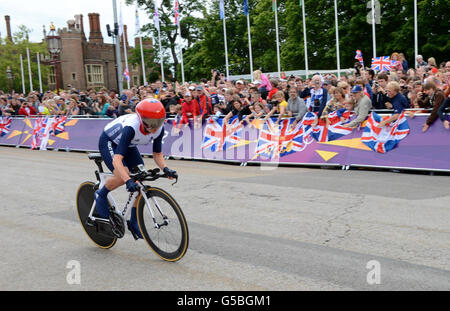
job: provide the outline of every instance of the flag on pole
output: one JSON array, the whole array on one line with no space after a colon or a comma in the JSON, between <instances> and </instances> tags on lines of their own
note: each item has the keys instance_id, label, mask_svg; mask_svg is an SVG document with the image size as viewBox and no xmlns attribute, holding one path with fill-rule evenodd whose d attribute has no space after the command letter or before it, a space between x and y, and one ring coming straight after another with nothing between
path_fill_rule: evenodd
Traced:
<instances>
[{"instance_id":1,"label":"flag on pole","mask_svg":"<svg viewBox=\"0 0 450 311\"><path fill-rule=\"evenodd\" d=\"M119 18L119 37L123 35L124 29L123 25L122 10L120 5Z\"/></svg>"},{"instance_id":2,"label":"flag on pole","mask_svg":"<svg viewBox=\"0 0 450 311\"><path fill-rule=\"evenodd\" d=\"M123 76L127 79L125 80L130 81L130 76L129 71L127 66L124 71Z\"/></svg>"},{"instance_id":3,"label":"flag on pole","mask_svg":"<svg viewBox=\"0 0 450 311\"><path fill-rule=\"evenodd\" d=\"M224 7L224 2L223 0L219 0L219 6L220 18L221 20L225 18Z\"/></svg>"},{"instance_id":4,"label":"flag on pole","mask_svg":"<svg viewBox=\"0 0 450 311\"><path fill-rule=\"evenodd\" d=\"M155 1L155 5L154 20L155 27L159 32L160 30L159 23L159 19L157 5L157 1Z\"/></svg>"},{"instance_id":5,"label":"flag on pole","mask_svg":"<svg viewBox=\"0 0 450 311\"><path fill-rule=\"evenodd\" d=\"M138 35L140 32L140 24L139 17L138 6L136 3L135 14L135 35Z\"/></svg>"},{"instance_id":6,"label":"flag on pole","mask_svg":"<svg viewBox=\"0 0 450 311\"><path fill-rule=\"evenodd\" d=\"M277 1L276 0L272 0L272 7L273 11L276 11L277 9Z\"/></svg>"},{"instance_id":7,"label":"flag on pole","mask_svg":"<svg viewBox=\"0 0 450 311\"><path fill-rule=\"evenodd\" d=\"M249 13L248 0L244 0L244 15L246 15L246 17Z\"/></svg>"},{"instance_id":8,"label":"flag on pole","mask_svg":"<svg viewBox=\"0 0 450 311\"><path fill-rule=\"evenodd\" d=\"M357 59L362 65L363 66L364 66L364 62L361 50L356 50L356 54L355 59Z\"/></svg>"},{"instance_id":9,"label":"flag on pole","mask_svg":"<svg viewBox=\"0 0 450 311\"><path fill-rule=\"evenodd\" d=\"M179 7L178 0L175 0L174 11L175 18L174 23L177 27L180 26L179 13Z\"/></svg>"}]
</instances>

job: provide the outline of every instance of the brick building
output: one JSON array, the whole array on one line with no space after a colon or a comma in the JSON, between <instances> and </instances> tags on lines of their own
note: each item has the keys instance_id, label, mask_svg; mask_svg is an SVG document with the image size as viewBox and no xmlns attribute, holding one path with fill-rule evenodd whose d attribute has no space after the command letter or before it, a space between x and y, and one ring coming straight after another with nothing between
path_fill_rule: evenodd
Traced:
<instances>
[{"instance_id":1,"label":"brick building","mask_svg":"<svg viewBox=\"0 0 450 311\"><path fill-rule=\"evenodd\" d=\"M68 85L81 90L85 90L89 88L96 88L105 87L109 89L117 89L117 81L115 53L115 45L111 43L105 43L102 34L100 27L100 15L97 13L89 13L89 38L87 39L85 34L83 22L83 15L76 15L74 19L67 21L67 27L58 30L58 33L61 38L62 46L62 51L60 55L62 79L61 84L65 89ZM141 64L131 64L129 61L129 70L131 79L130 86L135 86L141 84L142 74L142 68ZM49 77L49 89L56 89L56 77L54 68L52 68ZM127 29L124 24L125 42L127 49L127 55L130 56L132 47L128 46ZM153 49L152 40L143 40L143 47L146 49ZM123 48L123 42L121 42L121 50L122 68L125 68ZM135 47L139 48L139 39L135 38ZM124 88L126 88L126 81L124 78Z\"/></svg>"}]
</instances>

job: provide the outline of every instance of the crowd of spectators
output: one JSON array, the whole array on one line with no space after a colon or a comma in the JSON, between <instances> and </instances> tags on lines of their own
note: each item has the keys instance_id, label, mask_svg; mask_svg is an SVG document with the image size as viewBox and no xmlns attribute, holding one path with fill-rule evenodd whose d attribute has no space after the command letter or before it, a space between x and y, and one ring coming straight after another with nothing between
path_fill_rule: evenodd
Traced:
<instances>
[{"instance_id":1,"label":"crowd of spectators","mask_svg":"<svg viewBox=\"0 0 450 311\"><path fill-rule=\"evenodd\" d=\"M315 74L307 80L299 76L281 74L281 78L270 77L258 70L253 73L254 81L239 80L227 81L225 75L213 69L210 76L197 83L162 82L158 81L145 86L135 87L118 94L117 90L99 89L78 90L73 88L68 88L58 94L48 91L43 94L35 91L28 94L0 92L0 115L15 116L47 115L90 116L113 118L133 112L136 105L145 98L154 97L159 99L165 106L168 116L175 118L175 126L178 130L187 125L189 120L193 120L194 127L201 127L203 121L210 117L216 118L223 117L226 123L234 116L238 116L239 122L249 122L256 117L265 120L275 115L278 123L282 117L294 117L298 123L308 111L316 112L318 119L326 119L329 113L342 109L353 110L357 117L346 126L357 127L367 116L371 110L385 110L393 115L388 122L394 121L405 108L416 108L408 113L412 117L415 112L431 112L422 128L424 132L439 118L445 128L450 129L449 122L445 116L446 108L450 106L450 61L441 63L438 67L435 58L429 58L426 63L419 54L416 68L409 68L408 64L401 53L395 53L390 57L396 61L391 71L376 73L357 62L353 71L338 77L333 74Z\"/></svg>"}]
</instances>

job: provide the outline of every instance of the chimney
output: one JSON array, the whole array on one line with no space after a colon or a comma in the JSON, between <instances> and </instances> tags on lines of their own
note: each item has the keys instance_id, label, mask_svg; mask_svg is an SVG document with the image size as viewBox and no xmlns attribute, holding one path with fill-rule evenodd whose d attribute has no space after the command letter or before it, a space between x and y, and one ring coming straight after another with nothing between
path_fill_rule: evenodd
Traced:
<instances>
[{"instance_id":1,"label":"chimney","mask_svg":"<svg viewBox=\"0 0 450 311\"><path fill-rule=\"evenodd\" d=\"M11 28L10 25L10 16L6 15L5 17L7 32L7 38L12 42Z\"/></svg>"},{"instance_id":2,"label":"chimney","mask_svg":"<svg viewBox=\"0 0 450 311\"><path fill-rule=\"evenodd\" d=\"M90 27L89 42L94 43L103 44L103 39L102 34L100 28L99 14L97 13L90 13L88 14Z\"/></svg>"}]
</instances>

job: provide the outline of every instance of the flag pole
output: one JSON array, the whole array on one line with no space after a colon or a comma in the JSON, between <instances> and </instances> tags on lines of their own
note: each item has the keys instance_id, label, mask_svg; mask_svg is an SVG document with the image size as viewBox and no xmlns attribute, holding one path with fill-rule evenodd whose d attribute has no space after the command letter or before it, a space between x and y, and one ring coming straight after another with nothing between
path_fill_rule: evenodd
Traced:
<instances>
[{"instance_id":1,"label":"flag pole","mask_svg":"<svg viewBox=\"0 0 450 311\"><path fill-rule=\"evenodd\" d=\"M179 36L177 39L177 44L180 52L181 68L182 84L184 84L185 80L184 72L184 68L183 53L182 45L181 28L180 24L179 5L178 0L175 0L174 9L175 20L174 21L178 31Z\"/></svg>"},{"instance_id":2,"label":"flag pole","mask_svg":"<svg viewBox=\"0 0 450 311\"><path fill-rule=\"evenodd\" d=\"M339 32L338 23L337 4L337 0L334 0L335 8L335 15L336 33L336 46L337 64L338 76L339 80L341 76L340 73L340 59L339 40Z\"/></svg>"},{"instance_id":3,"label":"flag pole","mask_svg":"<svg viewBox=\"0 0 450 311\"><path fill-rule=\"evenodd\" d=\"M418 34L417 15L417 0L414 0L414 33L415 51L415 68L417 68L418 63L417 65L418 47Z\"/></svg>"},{"instance_id":4,"label":"flag pole","mask_svg":"<svg viewBox=\"0 0 450 311\"><path fill-rule=\"evenodd\" d=\"M372 22L372 26L373 44L373 57L376 58L376 36L375 27L376 23L375 19L375 15L374 0L371 0L371 6Z\"/></svg>"},{"instance_id":5,"label":"flag pole","mask_svg":"<svg viewBox=\"0 0 450 311\"><path fill-rule=\"evenodd\" d=\"M116 61L117 67L117 74L116 72L118 79L118 88L119 94L122 94L123 88L123 76L121 59L120 42L120 37L116 39L115 46ZM117 11L117 7L116 0L112 0L113 6L113 12L114 18L115 28L116 30L116 25L118 25Z\"/></svg>"},{"instance_id":6,"label":"flag pole","mask_svg":"<svg viewBox=\"0 0 450 311\"><path fill-rule=\"evenodd\" d=\"M223 0L220 0L219 5L220 17L223 21L224 41L225 50L225 54L226 72L227 80L229 80L229 66L228 59L227 42L226 23L225 11L224 4Z\"/></svg>"},{"instance_id":7,"label":"flag pole","mask_svg":"<svg viewBox=\"0 0 450 311\"><path fill-rule=\"evenodd\" d=\"M244 13L246 14L247 18L248 35L249 49L250 66L250 70L251 80L252 82L254 80L253 71L253 61L252 54L251 37L250 20L248 4L248 0L245 0L244 3Z\"/></svg>"},{"instance_id":8,"label":"flag pole","mask_svg":"<svg viewBox=\"0 0 450 311\"><path fill-rule=\"evenodd\" d=\"M24 75L23 58L21 53L20 57L21 73L22 85L22 89L24 96L26 91L25 88L25 80Z\"/></svg>"},{"instance_id":9,"label":"flag pole","mask_svg":"<svg viewBox=\"0 0 450 311\"><path fill-rule=\"evenodd\" d=\"M184 67L183 55L183 51L181 43L181 28L179 22L178 23L178 28L180 36L179 39L179 45L181 61L181 68L182 80L182 84L186 83L185 82Z\"/></svg>"},{"instance_id":10,"label":"flag pole","mask_svg":"<svg viewBox=\"0 0 450 311\"><path fill-rule=\"evenodd\" d=\"M136 30L135 30L137 35L139 36L139 40L141 57L141 61L143 78L143 82L146 87L147 84L145 66L144 55L143 50L142 35L140 31L139 15L138 8L138 3L136 2L135 16L136 20L136 25L135 23Z\"/></svg>"},{"instance_id":11,"label":"flag pole","mask_svg":"<svg viewBox=\"0 0 450 311\"><path fill-rule=\"evenodd\" d=\"M40 93L43 93L42 84L41 72L40 63L40 56L38 51L37 53L37 59L38 69L39 85L40 89Z\"/></svg>"},{"instance_id":12,"label":"flag pole","mask_svg":"<svg viewBox=\"0 0 450 311\"><path fill-rule=\"evenodd\" d=\"M157 28L158 33L159 51L160 56L161 70L162 82L165 82L164 71L163 58L161 42L160 28L159 23L159 17L157 11L157 0L155 0L154 4L155 6L155 25Z\"/></svg>"},{"instance_id":13,"label":"flag pole","mask_svg":"<svg viewBox=\"0 0 450 311\"><path fill-rule=\"evenodd\" d=\"M279 42L278 23L277 8L277 4L276 0L272 0L274 1L275 19L276 37L277 56L277 63L278 75L281 79L281 72L280 59Z\"/></svg>"},{"instance_id":14,"label":"flag pole","mask_svg":"<svg viewBox=\"0 0 450 311\"><path fill-rule=\"evenodd\" d=\"M26 49L27 53L28 69L29 74L30 86L30 91L33 91L32 74L31 70L31 66L30 55L29 48Z\"/></svg>"},{"instance_id":15,"label":"flag pole","mask_svg":"<svg viewBox=\"0 0 450 311\"><path fill-rule=\"evenodd\" d=\"M127 89L130 89L130 81L127 54L127 44L126 39L124 26L122 20L122 6L120 5L120 24L122 34L121 38L123 43L124 57L126 72L128 73L127 84Z\"/></svg>"},{"instance_id":16,"label":"flag pole","mask_svg":"<svg viewBox=\"0 0 450 311\"><path fill-rule=\"evenodd\" d=\"M306 79L307 79L309 75L308 62L307 42L306 28L305 13L305 4L303 0L301 0L300 0L302 4L301 6L302 6L303 25L304 43L305 59L305 63ZM303 1L303 4L302 2Z\"/></svg>"}]
</instances>

